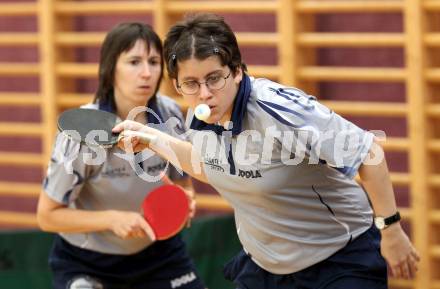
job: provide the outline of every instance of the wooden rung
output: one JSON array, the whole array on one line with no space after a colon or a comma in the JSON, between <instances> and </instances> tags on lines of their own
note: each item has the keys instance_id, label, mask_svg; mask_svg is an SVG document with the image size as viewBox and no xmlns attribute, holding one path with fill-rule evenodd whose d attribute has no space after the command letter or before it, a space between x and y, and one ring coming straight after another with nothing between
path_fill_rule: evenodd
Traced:
<instances>
[{"instance_id":1,"label":"wooden rung","mask_svg":"<svg viewBox=\"0 0 440 289\"><path fill-rule=\"evenodd\" d=\"M399 151L404 152L408 151L409 145L409 140L405 138L389 137L388 137L385 142L382 142L381 144L385 151Z\"/></svg>"},{"instance_id":2,"label":"wooden rung","mask_svg":"<svg viewBox=\"0 0 440 289\"><path fill-rule=\"evenodd\" d=\"M424 37L424 41L426 45L432 47L436 47L440 46L440 33L427 33Z\"/></svg>"},{"instance_id":3,"label":"wooden rung","mask_svg":"<svg viewBox=\"0 0 440 289\"><path fill-rule=\"evenodd\" d=\"M389 117L398 116L406 116L407 112L407 105L404 103L389 103L358 101L319 101L335 111L339 114L356 116L360 115L371 116L385 116Z\"/></svg>"},{"instance_id":4,"label":"wooden rung","mask_svg":"<svg viewBox=\"0 0 440 289\"><path fill-rule=\"evenodd\" d=\"M440 247L439 245L435 246L437 245L432 245L431 244L430 253L432 257L440 259Z\"/></svg>"},{"instance_id":5,"label":"wooden rung","mask_svg":"<svg viewBox=\"0 0 440 289\"><path fill-rule=\"evenodd\" d=\"M35 33L0 33L0 45L34 45L38 44L38 35Z\"/></svg>"},{"instance_id":6,"label":"wooden rung","mask_svg":"<svg viewBox=\"0 0 440 289\"><path fill-rule=\"evenodd\" d=\"M70 46L99 46L104 39L106 33L99 33L89 32L85 33L69 32L61 32L55 36L55 40L57 44L61 45ZM275 46L279 41L277 33L237 33L236 35L240 45L267 46Z\"/></svg>"},{"instance_id":7,"label":"wooden rung","mask_svg":"<svg viewBox=\"0 0 440 289\"><path fill-rule=\"evenodd\" d=\"M26 3L27 2L13 3L0 3L0 16L23 16L36 15L37 11L37 5L35 0L34 2L30 2Z\"/></svg>"},{"instance_id":8,"label":"wooden rung","mask_svg":"<svg viewBox=\"0 0 440 289\"><path fill-rule=\"evenodd\" d=\"M440 104L430 104L426 109L427 112L429 116L436 117L440 116Z\"/></svg>"},{"instance_id":9,"label":"wooden rung","mask_svg":"<svg viewBox=\"0 0 440 289\"><path fill-rule=\"evenodd\" d=\"M408 185L410 180L409 174L407 173L390 173L390 177L393 184L396 185Z\"/></svg>"},{"instance_id":10,"label":"wooden rung","mask_svg":"<svg viewBox=\"0 0 440 289\"><path fill-rule=\"evenodd\" d=\"M37 222L36 215L32 213L24 213L8 211L0 211L0 224L14 225L23 226L32 226L36 227L37 226Z\"/></svg>"},{"instance_id":11,"label":"wooden rung","mask_svg":"<svg viewBox=\"0 0 440 289\"><path fill-rule=\"evenodd\" d=\"M405 70L398 68L367 68L345 67L327 67L311 66L302 68L299 71L300 78L307 80L339 81L374 81L378 82L391 81L404 81L406 76Z\"/></svg>"},{"instance_id":12,"label":"wooden rung","mask_svg":"<svg viewBox=\"0 0 440 289\"><path fill-rule=\"evenodd\" d=\"M66 14L72 15L78 14L82 15L115 14L137 14L145 12L152 12L154 5L153 1L107 1L89 1L85 2L71 1L55 1L55 11L59 14L67 15Z\"/></svg>"},{"instance_id":13,"label":"wooden rung","mask_svg":"<svg viewBox=\"0 0 440 289\"><path fill-rule=\"evenodd\" d=\"M38 123L18 122L0 122L0 136L41 136L43 133L43 127L42 125Z\"/></svg>"},{"instance_id":14,"label":"wooden rung","mask_svg":"<svg viewBox=\"0 0 440 289\"><path fill-rule=\"evenodd\" d=\"M98 65L96 64L84 63L80 64L74 63L61 63L57 65L56 70L57 73L62 76L75 77L97 77L98 69ZM278 66L247 66L251 74L256 77L260 77L275 78L279 77L279 70Z\"/></svg>"},{"instance_id":15,"label":"wooden rung","mask_svg":"<svg viewBox=\"0 0 440 289\"><path fill-rule=\"evenodd\" d=\"M88 103L92 101L94 96L93 94L70 94L66 93L64 94L60 94L58 98L57 97L57 102L60 106L65 107L77 107Z\"/></svg>"},{"instance_id":16,"label":"wooden rung","mask_svg":"<svg viewBox=\"0 0 440 289\"><path fill-rule=\"evenodd\" d=\"M79 32L61 32L55 35L55 41L58 45L67 46L100 46L103 41L105 37L105 33L93 32L77 33Z\"/></svg>"},{"instance_id":17,"label":"wooden rung","mask_svg":"<svg viewBox=\"0 0 440 289\"><path fill-rule=\"evenodd\" d=\"M0 64L0 76L38 76L40 71L39 66L39 64L29 63L7 63L3 62L1 63Z\"/></svg>"},{"instance_id":18,"label":"wooden rung","mask_svg":"<svg viewBox=\"0 0 440 289\"><path fill-rule=\"evenodd\" d=\"M217 195L199 194L196 195L196 200L198 208L203 209L225 210L232 210L231 206L227 203L224 199Z\"/></svg>"},{"instance_id":19,"label":"wooden rung","mask_svg":"<svg viewBox=\"0 0 440 289\"><path fill-rule=\"evenodd\" d=\"M396 279L390 278L389 281L390 288L413 288L414 284L413 281L408 280Z\"/></svg>"},{"instance_id":20,"label":"wooden rung","mask_svg":"<svg viewBox=\"0 0 440 289\"><path fill-rule=\"evenodd\" d=\"M236 33L237 39L240 45L244 45L261 46L259 47L268 46L274 46L278 43L279 39L278 34L276 33L249 33L239 32L241 33Z\"/></svg>"},{"instance_id":21,"label":"wooden rung","mask_svg":"<svg viewBox=\"0 0 440 289\"><path fill-rule=\"evenodd\" d=\"M41 185L39 182L38 184L30 183L8 182L1 181L0 184L0 195L18 196L21 197L37 197L39 194L41 190Z\"/></svg>"},{"instance_id":22,"label":"wooden rung","mask_svg":"<svg viewBox=\"0 0 440 289\"><path fill-rule=\"evenodd\" d=\"M440 139L433 139L428 142L428 149L433 152L440 152Z\"/></svg>"},{"instance_id":23,"label":"wooden rung","mask_svg":"<svg viewBox=\"0 0 440 289\"><path fill-rule=\"evenodd\" d=\"M36 106L41 105L42 101L40 95L32 93L27 93L3 92L5 93L0 93L0 105L5 105L26 106Z\"/></svg>"},{"instance_id":24,"label":"wooden rung","mask_svg":"<svg viewBox=\"0 0 440 289\"><path fill-rule=\"evenodd\" d=\"M427 80L434 82L440 82L440 68L430 68L432 69L427 69L426 72L425 77L426 75Z\"/></svg>"},{"instance_id":25,"label":"wooden rung","mask_svg":"<svg viewBox=\"0 0 440 289\"><path fill-rule=\"evenodd\" d=\"M430 175L428 179L429 183L432 187L439 188L440 186L440 174L434 174Z\"/></svg>"},{"instance_id":26,"label":"wooden rung","mask_svg":"<svg viewBox=\"0 0 440 289\"><path fill-rule=\"evenodd\" d=\"M165 4L167 11L174 13L184 13L188 12L188 7L191 7L191 12L204 12L208 11L213 12L241 13L266 13L275 12L278 7L277 1L170 1Z\"/></svg>"},{"instance_id":27,"label":"wooden rung","mask_svg":"<svg viewBox=\"0 0 440 289\"><path fill-rule=\"evenodd\" d=\"M297 8L299 12L306 13L349 13L356 12L360 13L373 12L401 12L403 9L403 1L392 1L375 0L366 1L354 0L346 1L344 0L334 1L308 0L306 1L298 1Z\"/></svg>"},{"instance_id":28,"label":"wooden rung","mask_svg":"<svg viewBox=\"0 0 440 289\"><path fill-rule=\"evenodd\" d=\"M440 11L440 4L438 0L425 0L421 2L425 9L430 12L439 11Z\"/></svg>"},{"instance_id":29,"label":"wooden rung","mask_svg":"<svg viewBox=\"0 0 440 289\"><path fill-rule=\"evenodd\" d=\"M399 207L399 211L401 215L401 217L405 220L411 221L412 217L412 210L409 208L403 208Z\"/></svg>"},{"instance_id":30,"label":"wooden rung","mask_svg":"<svg viewBox=\"0 0 440 289\"><path fill-rule=\"evenodd\" d=\"M320 46L321 47L386 47L395 46L399 47L404 45L404 35L400 33L301 33L298 37L298 42L301 46L312 47Z\"/></svg>"},{"instance_id":31,"label":"wooden rung","mask_svg":"<svg viewBox=\"0 0 440 289\"><path fill-rule=\"evenodd\" d=\"M0 152L0 164L3 165L7 165L28 166L41 166L44 164L43 155L35 153L30 153L4 152Z\"/></svg>"},{"instance_id":32,"label":"wooden rung","mask_svg":"<svg viewBox=\"0 0 440 289\"><path fill-rule=\"evenodd\" d=\"M259 65L253 66L251 65L247 67L251 75L255 77L263 77L271 79L275 79L279 78L280 74L280 70L279 70L278 66L257 66Z\"/></svg>"},{"instance_id":33,"label":"wooden rung","mask_svg":"<svg viewBox=\"0 0 440 289\"><path fill-rule=\"evenodd\" d=\"M63 76L74 77L97 77L98 71L98 65L94 63L93 64L89 63L61 63L56 66L56 71L59 75Z\"/></svg>"},{"instance_id":34,"label":"wooden rung","mask_svg":"<svg viewBox=\"0 0 440 289\"><path fill-rule=\"evenodd\" d=\"M440 224L440 210L434 210L429 213L429 218L431 222L436 224Z\"/></svg>"}]
</instances>

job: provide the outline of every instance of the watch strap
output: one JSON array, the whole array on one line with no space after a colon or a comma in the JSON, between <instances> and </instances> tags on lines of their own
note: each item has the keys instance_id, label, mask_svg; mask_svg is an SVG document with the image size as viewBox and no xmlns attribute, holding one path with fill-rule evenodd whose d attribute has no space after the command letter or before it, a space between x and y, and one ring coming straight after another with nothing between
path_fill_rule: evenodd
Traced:
<instances>
[{"instance_id":1,"label":"watch strap","mask_svg":"<svg viewBox=\"0 0 440 289\"><path fill-rule=\"evenodd\" d=\"M388 226L401 220L401 217L399 212L397 211L395 214L384 219L385 226Z\"/></svg>"}]
</instances>

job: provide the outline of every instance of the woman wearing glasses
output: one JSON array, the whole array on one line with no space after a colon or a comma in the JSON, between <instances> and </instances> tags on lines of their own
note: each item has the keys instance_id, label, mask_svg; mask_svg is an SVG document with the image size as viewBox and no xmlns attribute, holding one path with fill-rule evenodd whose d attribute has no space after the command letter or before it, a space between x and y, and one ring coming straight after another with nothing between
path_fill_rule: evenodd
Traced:
<instances>
[{"instance_id":1,"label":"woman wearing glasses","mask_svg":"<svg viewBox=\"0 0 440 289\"><path fill-rule=\"evenodd\" d=\"M164 53L169 75L175 87L193 110L200 104L209 105L211 115L203 121L196 119L190 111L187 119L190 129L186 141L181 141L138 123L127 121L114 128L115 132L126 129L141 130L159 136L159 141L148 146L163 156L176 155L175 164L197 179L212 184L234 209L237 232L244 249L224 268L225 277L234 282L237 288L268 289L318 288L335 289L356 288L360 289L387 288L387 260L395 277L412 278L417 270L418 254L401 227L393 191L382 150L371 133L364 131L327 108L299 89L284 86L266 79L256 79L248 76L234 34L222 18L211 14L200 14L175 25L170 30L165 41ZM136 151L144 148L135 137L130 140ZM362 178L362 188L353 178L358 172Z\"/></svg>"}]
</instances>

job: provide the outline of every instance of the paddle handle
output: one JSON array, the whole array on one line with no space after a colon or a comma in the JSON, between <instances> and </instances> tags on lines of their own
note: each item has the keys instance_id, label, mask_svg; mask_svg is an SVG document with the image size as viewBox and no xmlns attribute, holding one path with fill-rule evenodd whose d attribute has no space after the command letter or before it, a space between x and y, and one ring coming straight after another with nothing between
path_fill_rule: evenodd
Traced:
<instances>
[{"instance_id":1,"label":"paddle handle","mask_svg":"<svg viewBox=\"0 0 440 289\"><path fill-rule=\"evenodd\" d=\"M120 134L119 139L123 137L128 137L132 136L133 137L137 137L142 144L150 144L156 142L158 138L156 135L154 135L142 132L136 131L127 130Z\"/></svg>"}]
</instances>

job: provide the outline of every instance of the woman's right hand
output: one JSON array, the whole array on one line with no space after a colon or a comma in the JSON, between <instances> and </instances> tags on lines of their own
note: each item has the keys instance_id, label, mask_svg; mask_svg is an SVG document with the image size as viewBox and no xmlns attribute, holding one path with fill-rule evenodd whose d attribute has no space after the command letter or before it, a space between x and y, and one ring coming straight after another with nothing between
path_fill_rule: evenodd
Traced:
<instances>
[{"instance_id":1,"label":"woman's right hand","mask_svg":"<svg viewBox=\"0 0 440 289\"><path fill-rule=\"evenodd\" d=\"M114 234L123 239L134 238L148 238L152 241L156 240L155 234L151 227L140 213L123 211L110 211L111 216L109 219L110 223L109 228Z\"/></svg>"},{"instance_id":2,"label":"woman's right hand","mask_svg":"<svg viewBox=\"0 0 440 289\"><path fill-rule=\"evenodd\" d=\"M141 151L146 148L148 148L148 144L141 143L139 138L131 134L124 135L124 131L145 132L152 129L138 122L130 120L124 120L124 121L116 125L112 130L113 133L120 133L121 136L118 142L118 147L123 150L127 152L137 152Z\"/></svg>"}]
</instances>

